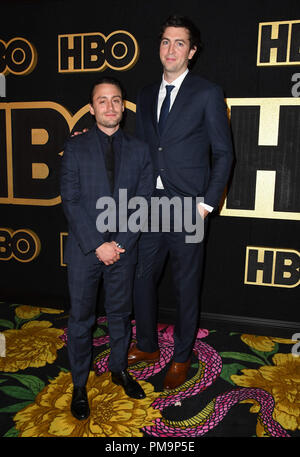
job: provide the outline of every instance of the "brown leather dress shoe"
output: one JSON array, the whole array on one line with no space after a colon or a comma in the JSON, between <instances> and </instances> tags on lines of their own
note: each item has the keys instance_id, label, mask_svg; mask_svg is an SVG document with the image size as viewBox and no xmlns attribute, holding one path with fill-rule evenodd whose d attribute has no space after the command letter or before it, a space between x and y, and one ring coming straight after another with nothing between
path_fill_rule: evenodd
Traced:
<instances>
[{"instance_id":1,"label":"brown leather dress shoe","mask_svg":"<svg viewBox=\"0 0 300 457\"><path fill-rule=\"evenodd\" d=\"M154 352L145 352L141 351L135 346L129 350L128 355L128 364L129 366L139 362L146 362L148 363L155 362L159 361L160 355L160 351L158 350Z\"/></svg>"},{"instance_id":2,"label":"brown leather dress shoe","mask_svg":"<svg viewBox=\"0 0 300 457\"><path fill-rule=\"evenodd\" d=\"M164 381L164 389L167 390L172 390L178 387L183 384L186 380L187 379L187 375L190 365L191 360L189 359L188 361L183 363L175 362L173 361L168 370Z\"/></svg>"}]
</instances>

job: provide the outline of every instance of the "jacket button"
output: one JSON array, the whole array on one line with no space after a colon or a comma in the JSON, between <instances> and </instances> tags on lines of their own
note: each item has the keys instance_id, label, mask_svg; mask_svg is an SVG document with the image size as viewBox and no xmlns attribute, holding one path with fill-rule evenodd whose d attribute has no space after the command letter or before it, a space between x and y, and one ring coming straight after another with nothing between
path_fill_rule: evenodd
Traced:
<instances>
[{"instance_id":1,"label":"jacket button","mask_svg":"<svg viewBox=\"0 0 300 457\"><path fill-rule=\"evenodd\" d=\"M158 150L161 151L164 149L161 147L159 147Z\"/></svg>"}]
</instances>

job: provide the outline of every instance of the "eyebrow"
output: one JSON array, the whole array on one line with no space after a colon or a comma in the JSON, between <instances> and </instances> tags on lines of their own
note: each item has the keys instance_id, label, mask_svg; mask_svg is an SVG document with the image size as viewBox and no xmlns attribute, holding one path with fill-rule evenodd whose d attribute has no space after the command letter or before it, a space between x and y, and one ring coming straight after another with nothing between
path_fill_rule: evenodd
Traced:
<instances>
[{"instance_id":1,"label":"eyebrow","mask_svg":"<svg viewBox=\"0 0 300 457\"><path fill-rule=\"evenodd\" d=\"M102 99L106 99L109 97L105 95L99 95L96 99L97 100ZM120 98L118 99L122 100L122 97L119 95L113 95L112 98Z\"/></svg>"},{"instance_id":2,"label":"eyebrow","mask_svg":"<svg viewBox=\"0 0 300 457\"><path fill-rule=\"evenodd\" d=\"M178 41L186 43L186 40L183 38L177 38L173 41L178 42ZM161 39L161 41L167 40L170 41L171 39L172 38L164 37L164 35Z\"/></svg>"}]
</instances>

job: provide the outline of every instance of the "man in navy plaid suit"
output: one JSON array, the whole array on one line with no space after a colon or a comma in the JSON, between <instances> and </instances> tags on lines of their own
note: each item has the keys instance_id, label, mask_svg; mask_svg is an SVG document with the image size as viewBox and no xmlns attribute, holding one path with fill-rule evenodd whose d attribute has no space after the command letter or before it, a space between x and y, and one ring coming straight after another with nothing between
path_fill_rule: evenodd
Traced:
<instances>
[{"instance_id":1,"label":"man in navy plaid suit","mask_svg":"<svg viewBox=\"0 0 300 457\"><path fill-rule=\"evenodd\" d=\"M145 394L141 387L130 375L127 370L127 354L130 342L131 328L130 320L132 287L137 256L137 241L139 233L129 231L118 231L118 224L115 231L100 232L95 225L100 212L95 205L100 197L113 197L118 213L119 189L126 189L128 200L136 196L143 197L149 200L153 190L153 177L149 149L146 144L122 131L120 125L124 109L123 92L119 82L113 78L102 78L92 88L90 98L90 112L95 118L95 126L87 133L71 138L67 143L62 160L61 173L61 193L63 208L68 221L69 231L65 252L65 258L68 268L68 278L71 306L68 328L68 351L74 387L71 408L72 414L79 420L86 419L90 413L86 389L86 385L90 369L92 353L92 328L95 321L95 309L99 280L102 279L105 290L105 308L107 317L111 351L109 361L109 368L114 383L122 386L128 396L135 398L144 398ZM109 144L113 139L113 149Z\"/></svg>"}]
</instances>

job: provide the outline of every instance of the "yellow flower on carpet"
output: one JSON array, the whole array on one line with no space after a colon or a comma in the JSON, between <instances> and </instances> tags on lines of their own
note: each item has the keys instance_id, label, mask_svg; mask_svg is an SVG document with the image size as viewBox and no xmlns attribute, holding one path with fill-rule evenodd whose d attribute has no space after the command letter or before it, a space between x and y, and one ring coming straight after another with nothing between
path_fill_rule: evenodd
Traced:
<instances>
[{"instance_id":1,"label":"yellow flower on carpet","mask_svg":"<svg viewBox=\"0 0 300 457\"><path fill-rule=\"evenodd\" d=\"M289 344L293 344L297 341L295 341L288 339L272 337L264 336L260 336L248 334L244 334L241 336L241 340L246 344L254 349L264 352L271 352L275 347L275 343Z\"/></svg>"},{"instance_id":2,"label":"yellow flower on carpet","mask_svg":"<svg viewBox=\"0 0 300 457\"><path fill-rule=\"evenodd\" d=\"M23 370L29 367L39 367L44 366L48 363L53 363L57 357L57 350L64 346L64 342L59 337L65 332L61 329L52 328L52 323L48 321L31 321L26 323L18 330L13 329L4 331L6 342L6 357L0 357L0 371L11 372L15 372L19 370Z\"/></svg>"},{"instance_id":3,"label":"yellow flower on carpet","mask_svg":"<svg viewBox=\"0 0 300 457\"><path fill-rule=\"evenodd\" d=\"M275 401L275 405L273 415L274 420L280 423L283 428L294 431L300 428L300 357L296 357L291 354L284 354L278 353L272 358L274 366L261 366L258 370L252 369L242 369L242 375L232 375L231 378L238 386L260 388L270 393L273 397ZM256 402L250 411L258 413L259 407Z\"/></svg>"},{"instance_id":4,"label":"yellow flower on carpet","mask_svg":"<svg viewBox=\"0 0 300 457\"><path fill-rule=\"evenodd\" d=\"M15 312L18 318L28 320L33 318L37 316L42 313L53 314L59 314L65 311L61 310L60 310L42 307L38 307L26 305L19 305L15 310Z\"/></svg>"},{"instance_id":5,"label":"yellow flower on carpet","mask_svg":"<svg viewBox=\"0 0 300 457\"><path fill-rule=\"evenodd\" d=\"M73 417L70 411L73 387L71 373L61 372L58 377L51 381L37 396L34 404L28 406L15 415L16 428L20 431L19 436L25 437L132 437L144 436L140 430L143 426L151 426L156 418L162 417L160 411L151 408L151 404L159 395L150 383L143 381L139 381L146 394L146 399L138 400L127 397L122 388L112 383L110 373L105 373L99 377L91 371L87 383L87 390L90 409L90 418L80 421Z\"/></svg>"}]
</instances>

